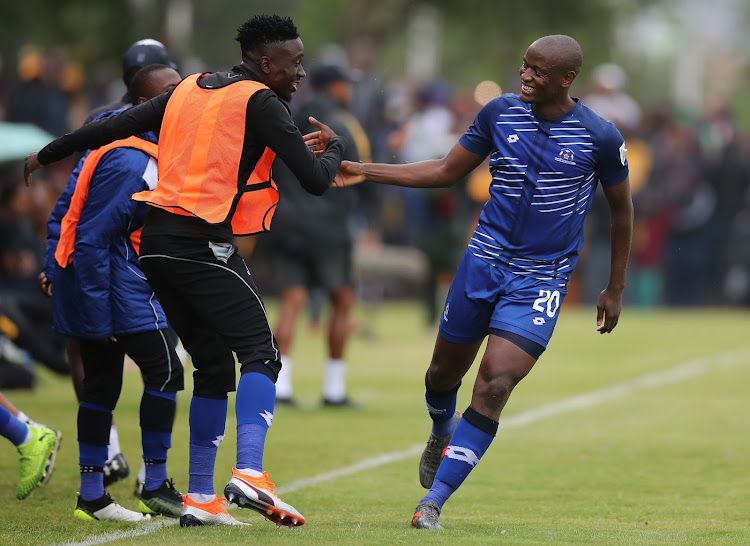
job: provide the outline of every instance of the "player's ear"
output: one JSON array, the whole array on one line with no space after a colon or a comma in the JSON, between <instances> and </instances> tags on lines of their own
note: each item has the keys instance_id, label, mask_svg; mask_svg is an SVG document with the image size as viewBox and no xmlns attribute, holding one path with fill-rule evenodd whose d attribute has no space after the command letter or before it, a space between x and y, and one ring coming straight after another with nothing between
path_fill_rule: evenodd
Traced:
<instances>
[{"instance_id":1,"label":"player's ear","mask_svg":"<svg viewBox=\"0 0 750 546\"><path fill-rule=\"evenodd\" d=\"M576 76L576 72L571 70L565 73L562 78L562 86L565 87L569 87L573 82Z\"/></svg>"}]
</instances>

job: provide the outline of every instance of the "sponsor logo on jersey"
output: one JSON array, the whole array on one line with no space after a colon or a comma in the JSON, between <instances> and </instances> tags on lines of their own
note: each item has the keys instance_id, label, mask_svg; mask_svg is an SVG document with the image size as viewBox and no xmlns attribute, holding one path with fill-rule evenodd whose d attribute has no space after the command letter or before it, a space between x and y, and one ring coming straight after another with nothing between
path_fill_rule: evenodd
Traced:
<instances>
[{"instance_id":1,"label":"sponsor logo on jersey","mask_svg":"<svg viewBox=\"0 0 750 546\"><path fill-rule=\"evenodd\" d=\"M512 144L518 142L519 140L519 138L517 134L512 134L507 137L507 139L508 143Z\"/></svg>"}]
</instances>

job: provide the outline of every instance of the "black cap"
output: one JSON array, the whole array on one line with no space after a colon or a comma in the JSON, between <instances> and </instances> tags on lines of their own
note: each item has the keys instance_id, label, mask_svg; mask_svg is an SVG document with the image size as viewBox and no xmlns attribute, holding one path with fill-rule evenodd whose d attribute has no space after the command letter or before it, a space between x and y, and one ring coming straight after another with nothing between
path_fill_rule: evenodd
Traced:
<instances>
[{"instance_id":1,"label":"black cap","mask_svg":"<svg viewBox=\"0 0 750 546\"><path fill-rule=\"evenodd\" d=\"M151 64L162 64L170 67L176 69L177 65L171 61L165 46L159 41L152 39L143 39L132 44L124 54L122 59L123 77L124 84L129 85L133 75L134 69L139 69Z\"/></svg>"},{"instance_id":2,"label":"black cap","mask_svg":"<svg viewBox=\"0 0 750 546\"><path fill-rule=\"evenodd\" d=\"M318 90L325 88L329 84L340 81L352 82L352 78L347 74L343 68L337 65L319 65L312 68L310 72L310 80L312 87Z\"/></svg>"}]
</instances>

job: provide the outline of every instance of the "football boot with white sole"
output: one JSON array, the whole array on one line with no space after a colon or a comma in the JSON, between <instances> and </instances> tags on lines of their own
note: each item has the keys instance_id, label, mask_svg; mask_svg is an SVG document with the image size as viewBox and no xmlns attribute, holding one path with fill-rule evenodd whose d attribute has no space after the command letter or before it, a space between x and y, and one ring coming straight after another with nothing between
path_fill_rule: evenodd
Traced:
<instances>
[{"instance_id":1,"label":"football boot with white sole","mask_svg":"<svg viewBox=\"0 0 750 546\"><path fill-rule=\"evenodd\" d=\"M267 472L263 472L263 476L251 477L234 468L232 473L232 477L225 487L224 494L228 502L236 504L241 508L249 508L256 511L278 526L286 526L291 528L303 525L306 519L292 506L282 501L274 492L275 484L269 480Z\"/></svg>"},{"instance_id":2,"label":"football boot with white sole","mask_svg":"<svg viewBox=\"0 0 750 546\"><path fill-rule=\"evenodd\" d=\"M208 525L230 525L234 526L247 525L251 525L248 523L240 522L227 512L224 502L225 499L216 497L211 501L206 503L200 503L191 499L188 494L183 496L184 502L180 517L180 527L194 527Z\"/></svg>"},{"instance_id":3,"label":"football boot with white sole","mask_svg":"<svg viewBox=\"0 0 750 546\"><path fill-rule=\"evenodd\" d=\"M140 522L150 520L152 516L130 510L116 503L107 492L101 498L90 501L84 501L79 494L76 507L73 514L76 518L87 521L107 521L130 522Z\"/></svg>"}]
</instances>

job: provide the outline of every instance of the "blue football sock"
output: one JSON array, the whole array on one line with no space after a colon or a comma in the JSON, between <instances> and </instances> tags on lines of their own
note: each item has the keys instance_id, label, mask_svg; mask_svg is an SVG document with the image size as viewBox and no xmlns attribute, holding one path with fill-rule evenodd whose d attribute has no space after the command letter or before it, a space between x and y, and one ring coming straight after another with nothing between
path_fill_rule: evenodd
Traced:
<instances>
[{"instance_id":1,"label":"blue football sock","mask_svg":"<svg viewBox=\"0 0 750 546\"><path fill-rule=\"evenodd\" d=\"M237 468L254 470L262 473L264 447L267 430L272 424L275 399L275 384L266 375L251 372L242 375L238 385L236 400L237 432Z\"/></svg>"},{"instance_id":2,"label":"blue football sock","mask_svg":"<svg viewBox=\"0 0 750 546\"><path fill-rule=\"evenodd\" d=\"M215 491L213 480L215 463L218 446L223 439L224 435L228 402L226 398L220 399L215 399L193 396L190 409L190 439L189 480L188 493L196 493L213 495Z\"/></svg>"},{"instance_id":3,"label":"blue football sock","mask_svg":"<svg viewBox=\"0 0 750 546\"><path fill-rule=\"evenodd\" d=\"M141 419L141 431L145 476L144 489L151 491L159 488L168 477L167 464L166 465L168 451L171 447L172 430L176 408L176 392L163 392L146 389L143 394L140 411Z\"/></svg>"},{"instance_id":4,"label":"blue football sock","mask_svg":"<svg viewBox=\"0 0 750 546\"><path fill-rule=\"evenodd\" d=\"M446 483L441 481L436 478L430 490L427 494L420 502L431 501L429 500L436 502L441 509L444 504L447 500L455 491L455 489Z\"/></svg>"},{"instance_id":5,"label":"blue football sock","mask_svg":"<svg viewBox=\"0 0 750 546\"><path fill-rule=\"evenodd\" d=\"M91 470L91 467L87 467L81 466L80 483L80 498L86 501L92 501L100 498L104 495L105 491L103 483L103 472Z\"/></svg>"},{"instance_id":6,"label":"blue football sock","mask_svg":"<svg viewBox=\"0 0 750 546\"><path fill-rule=\"evenodd\" d=\"M10 413L10 411L0 405L0 435L10 440L16 447L23 443L24 443L29 435L29 430L26 424Z\"/></svg>"},{"instance_id":7,"label":"blue football sock","mask_svg":"<svg viewBox=\"0 0 750 546\"><path fill-rule=\"evenodd\" d=\"M457 425L439 468L433 486L425 499L435 501L441 507L452 493L459 488L470 472L479 462L496 435L498 423L468 407Z\"/></svg>"},{"instance_id":8,"label":"blue football sock","mask_svg":"<svg viewBox=\"0 0 750 546\"><path fill-rule=\"evenodd\" d=\"M146 478L143 486L145 490L152 491L158 489L168 478L167 466L166 462L152 462L150 459L145 461Z\"/></svg>"},{"instance_id":9,"label":"blue football sock","mask_svg":"<svg viewBox=\"0 0 750 546\"><path fill-rule=\"evenodd\" d=\"M435 391L430 387L427 373L425 376L425 404L433 423L432 432L435 436L442 437L449 436L455 427L455 423L453 419L455 413L457 393L461 384L460 382L455 388L450 391L439 393Z\"/></svg>"},{"instance_id":10,"label":"blue football sock","mask_svg":"<svg viewBox=\"0 0 750 546\"><path fill-rule=\"evenodd\" d=\"M80 492L81 499L89 501L97 499L103 496L105 491L103 481L103 468L107 459L107 445L96 445L85 442L79 441Z\"/></svg>"},{"instance_id":11,"label":"blue football sock","mask_svg":"<svg viewBox=\"0 0 750 546\"><path fill-rule=\"evenodd\" d=\"M85 501L95 500L104 496L103 472L108 456L108 441L112 418L112 412L110 408L96 404L84 402L80 402L79 406L77 427L78 433L80 479L81 481L80 496Z\"/></svg>"}]
</instances>

